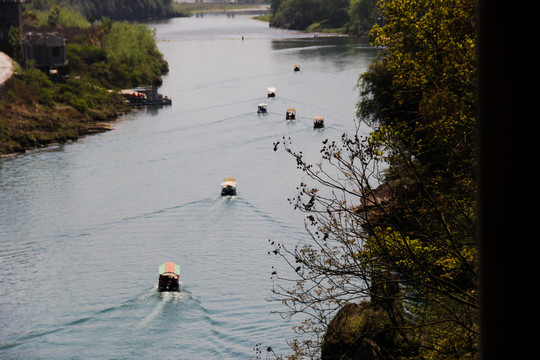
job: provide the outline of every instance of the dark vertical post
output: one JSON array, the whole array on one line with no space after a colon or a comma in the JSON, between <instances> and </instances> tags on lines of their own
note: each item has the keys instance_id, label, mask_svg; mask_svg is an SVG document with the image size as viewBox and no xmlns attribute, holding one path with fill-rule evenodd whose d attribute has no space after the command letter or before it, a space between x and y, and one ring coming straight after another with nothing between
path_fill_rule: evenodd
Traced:
<instances>
[{"instance_id":1,"label":"dark vertical post","mask_svg":"<svg viewBox=\"0 0 540 360\"><path fill-rule=\"evenodd\" d=\"M479 105L480 165L479 222L481 293L481 356L483 360L504 359L525 359L537 352L535 340L538 332L533 296L538 285L537 270L539 266L537 244L540 239L538 227L540 219L537 215L539 185L535 177L540 165L539 151L540 139L539 127L540 117L537 110L538 62L534 54L538 45L537 29L539 21L535 12L530 4L495 0L478 0L480 17L479 28Z\"/></svg>"}]
</instances>

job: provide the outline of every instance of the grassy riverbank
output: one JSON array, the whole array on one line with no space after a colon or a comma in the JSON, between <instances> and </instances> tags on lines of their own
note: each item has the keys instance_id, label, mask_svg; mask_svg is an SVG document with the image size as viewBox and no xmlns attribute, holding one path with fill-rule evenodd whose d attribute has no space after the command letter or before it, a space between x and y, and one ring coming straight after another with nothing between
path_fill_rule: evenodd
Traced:
<instances>
[{"instance_id":1,"label":"grassy riverbank","mask_svg":"<svg viewBox=\"0 0 540 360\"><path fill-rule=\"evenodd\" d=\"M168 71L168 65L158 50L152 30L143 25L124 22L115 22L105 19L91 26L69 28L56 25L52 28L43 28L31 23L26 24L26 29L43 32L58 31L67 37L66 54L68 65L61 69L58 75L51 76L29 64L18 66L15 74L5 85L0 96L0 155L19 153L31 149L74 140L86 135L111 129L111 123L119 116L132 110L117 90L152 84L157 85L161 84L161 75Z\"/></svg>"},{"instance_id":2,"label":"grassy riverbank","mask_svg":"<svg viewBox=\"0 0 540 360\"><path fill-rule=\"evenodd\" d=\"M118 116L130 111L121 97L103 88L97 88L90 82L84 79L75 79L56 83L47 78L45 74L36 69L27 69L10 79L6 85L6 89L0 101L0 156L23 152L27 150L75 140L83 136L112 129L111 124Z\"/></svg>"}]
</instances>

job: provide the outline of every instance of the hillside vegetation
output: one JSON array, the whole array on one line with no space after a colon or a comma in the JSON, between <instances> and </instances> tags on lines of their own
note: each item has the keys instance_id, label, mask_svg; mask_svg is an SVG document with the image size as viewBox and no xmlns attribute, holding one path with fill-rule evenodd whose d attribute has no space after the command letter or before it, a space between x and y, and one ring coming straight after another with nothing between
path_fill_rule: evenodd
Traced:
<instances>
[{"instance_id":1,"label":"hillside vegetation","mask_svg":"<svg viewBox=\"0 0 540 360\"><path fill-rule=\"evenodd\" d=\"M43 72L34 68L31 63L22 65L14 76L7 82L0 100L0 154L7 154L19 152L32 148L74 140L84 135L110 129L110 121L122 114L130 111L124 100L118 93L118 89L152 85L160 85L162 81L161 76L168 71L168 65L157 48L153 31L144 25L113 21L106 18L93 24L86 22L71 9L53 7L48 14L49 21L47 26L40 26L32 14L25 14L25 29L45 32L58 31L67 36L66 55L69 62L67 66L61 69L58 75L50 76ZM72 20L78 18L81 22L80 26L72 27ZM57 16L65 13L69 16Z\"/></svg>"},{"instance_id":2,"label":"hillside vegetation","mask_svg":"<svg viewBox=\"0 0 540 360\"><path fill-rule=\"evenodd\" d=\"M28 0L25 5L26 9L31 9L39 11L48 11L55 6L66 7L78 12L88 19L101 19L105 17L115 20L141 20L146 19L170 17L179 15L174 9L173 4L173 0L131 0L127 1L121 0L109 0L105 1L99 0Z\"/></svg>"},{"instance_id":3,"label":"hillside vegetation","mask_svg":"<svg viewBox=\"0 0 540 360\"><path fill-rule=\"evenodd\" d=\"M275 27L298 30L346 33L356 35L365 35L378 20L377 0L270 0L272 15L270 19L270 25Z\"/></svg>"}]
</instances>

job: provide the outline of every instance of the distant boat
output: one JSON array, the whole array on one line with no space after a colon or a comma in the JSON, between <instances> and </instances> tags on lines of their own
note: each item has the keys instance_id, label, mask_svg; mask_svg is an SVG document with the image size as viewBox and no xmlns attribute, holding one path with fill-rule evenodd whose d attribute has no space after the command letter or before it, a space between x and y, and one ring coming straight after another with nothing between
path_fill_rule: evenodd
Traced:
<instances>
[{"instance_id":1,"label":"distant boat","mask_svg":"<svg viewBox=\"0 0 540 360\"><path fill-rule=\"evenodd\" d=\"M267 105L263 103L262 103L260 104L259 104L257 109L257 113L267 113Z\"/></svg>"},{"instance_id":2,"label":"distant boat","mask_svg":"<svg viewBox=\"0 0 540 360\"><path fill-rule=\"evenodd\" d=\"M157 92L157 88L153 87L138 87L138 88L122 90L120 93L125 96L127 100L129 105L134 106L140 106L163 105L172 105L172 100L166 96L161 95Z\"/></svg>"},{"instance_id":3,"label":"distant boat","mask_svg":"<svg viewBox=\"0 0 540 360\"><path fill-rule=\"evenodd\" d=\"M324 116L316 116L318 117L314 117L313 123L313 127L316 128L323 128L324 126Z\"/></svg>"},{"instance_id":4,"label":"distant boat","mask_svg":"<svg viewBox=\"0 0 540 360\"><path fill-rule=\"evenodd\" d=\"M293 67L293 70L296 72L300 71L300 66L299 64L295 64Z\"/></svg>"},{"instance_id":5,"label":"distant boat","mask_svg":"<svg viewBox=\"0 0 540 360\"><path fill-rule=\"evenodd\" d=\"M237 194L236 186L237 184L236 179L232 177L228 177L223 180L221 184L222 189L221 190L221 196L232 196Z\"/></svg>"},{"instance_id":6,"label":"distant boat","mask_svg":"<svg viewBox=\"0 0 540 360\"><path fill-rule=\"evenodd\" d=\"M159 266L159 271L158 290L162 292L167 291L167 292L174 291L179 291L179 284L180 266L172 262L167 262Z\"/></svg>"},{"instance_id":7,"label":"distant boat","mask_svg":"<svg viewBox=\"0 0 540 360\"><path fill-rule=\"evenodd\" d=\"M290 108L286 110L286 120L292 120L296 119L296 109L294 108Z\"/></svg>"},{"instance_id":8,"label":"distant boat","mask_svg":"<svg viewBox=\"0 0 540 360\"><path fill-rule=\"evenodd\" d=\"M267 90L268 97L275 97L276 93L276 88L274 87L268 87Z\"/></svg>"}]
</instances>

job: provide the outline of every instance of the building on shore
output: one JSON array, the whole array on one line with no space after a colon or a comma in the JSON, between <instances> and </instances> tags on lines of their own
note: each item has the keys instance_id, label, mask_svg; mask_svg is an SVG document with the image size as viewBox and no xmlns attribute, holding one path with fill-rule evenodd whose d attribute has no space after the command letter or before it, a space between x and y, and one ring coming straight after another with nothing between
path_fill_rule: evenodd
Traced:
<instances>
[{"instance_id":1,"label":"building on shore","mask_svg":"<svg viewBox=\"0 0 540 360\"><path fill-rule=\"evenodd\" d=\"M29 32L24 37L22 42L23 52L23 57L25 62L33 61L35 67L45 71L54 69L57 70L67 65L66 50L65 51L66 37L58 32L40 33Z\"/></svg>"}]
</instances>

